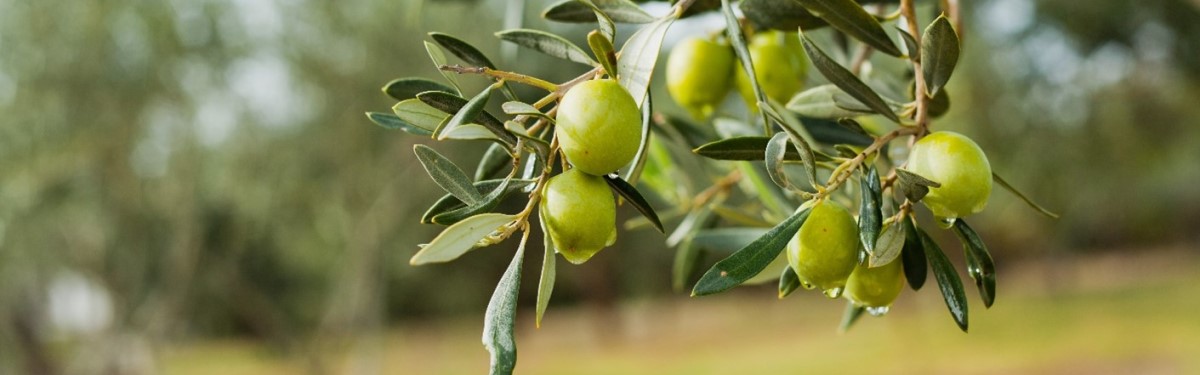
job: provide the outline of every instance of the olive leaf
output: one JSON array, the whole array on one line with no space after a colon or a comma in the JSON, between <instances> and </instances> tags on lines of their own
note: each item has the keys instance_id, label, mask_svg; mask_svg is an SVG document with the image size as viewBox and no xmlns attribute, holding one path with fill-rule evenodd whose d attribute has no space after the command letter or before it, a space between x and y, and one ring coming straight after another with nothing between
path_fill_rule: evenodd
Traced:
<instances>
[{"instance_id":1,"label":"olive leaf","mask_svg":"<svg viewBox=\"0 0 1200 375\"><path fill-rule=\"evenodd\" d=\"M874 113L870 111L860 111L844 108L835 101L835 96L839 94L848 95L834 84L826 84L807 89L793 96L785 106L789 110L800 115L815 118L834 119L857 116Z\"/></svg>"},{"instance_id":2,"label":"olive leaf","mask_svg":"<svg viewBox=\"0 0 1200 375\"><path fill-rule=\"evenodd\" d=\"M992 174L993 180L1006 190L1015 195L1023 201L1029 206L1040 213L1046 216L1057 220L1060 216L1056 213L1052 212L1028 198L1026 195L1010 184L997 174L994 171Z\"/></svg>"},{"instance_id":3,"label":"olive leaf","mask_svg":"<svg viewBox=\"0 0 1200 375\"><path fill-rule=\"evenodd\" d=\"M502 104L501 108L504 113L516 116L522 115L527 116L534 116L544 118L553 121L553 119L533 106L527 103L519 101L509 101Z\"/></svg>"},{"instance_id":4,"label":"olive leaf","mask_svg":"<svg viewBox=\"0 0 1200 375\"><path fill-rule=\"evenodd\" d=\"M596 33L601 39L605 39L611 44L615 37L616 28L612 19L599 8L594 3L592 0L576 0L577 2L586 6L592 10L598 25L598 30L595 30L591 33ZM589 44L591 44L591 36L589 32ZM596 55L598 59L602 55Z\"/></svg>"},{"instance_id":5,"label":"olive leaf","mask_svg":"<svg viewBox=\"0 0 1200 375\"><path fill-rule=\"evenodd\" d=\"M914 36L905 30L897 26L896 28L906 48L907 54L912 61L916 62L920 62L919 46Z\"/></svg>"},{"instance_id":6,"label":"olive leaf","mask_svg":"<svg viewBox=\"0 0 1200 375\"><path fill-rule=\"evenodd\" d=\"M954 267L941 249L925 231L918 228L917 231L929 263L933 270L934 275L947 307L950 313L961 330L966 332L968 328L968 307L962 282Z\"/></svg>"},{"instance_id":7,"label":"olive leaf","mask_svg":"<svg viewBox=\"0 0 1200 375\"><path fill-rule=\"evenodd\" d=\"M367 112L366 115L375 124L389 130L401 130L411 134L422 136L428 136L433 133L415 125L407 122L395 115L391 114L376 112Z\"/></svg>"},{"instance_id":8,"label":"olive leaf","mask_svg":"<svg viewBox=\"0 0 1200 375\"><path fill-rule=\"evenodd\" d=\"M584 50L560 36L539 30L531 29L512 29L494 33L499 39L541 52L550 56L590 66L596 65Z\"/></svg>"},{"instance_id":9,"label":"olive leaf","mask_svg":"<svg viewBox=\"0 0 1200 375\"><path fill-rule=\"evenodd\" d=\"M848 300L839 329L842 333L848 331L861 317L865 311L865 308L857 305Z\"/></svg>"},{"instance_id":10,"label":"olive leaf","mask_svg":"<svg viewBox=\"0 0 1200 375\"><path fill-rule=\"evenodd\" d=\"M470 205L478 204L482 199L482 195L474 187L471 181L461 169L451 161L428 146L418 144L413 147L415 153L424 168L436 184L460 200Z\"/></svg>"},{"instance_id":11,"label":"olive leaf","mask_svg":"<svg viewBox=\"0 0 1200 375\"><path fill-rule=\"evenodd\" d=\"M872 137L858 133L847 128L832 120L801 116L800 119L813 138L819 143L829 145L844 144L858 146L866 146L871 144L875 140Z\"/></svg>"},{"instance_id":12,"label":"olive leaf","mask_svg":"<svg viewBox=\"0 0 1200 375\"><path fill-rule=\"evenodd\" d=\"M792 144L796 145L803 164L805 168L810 185L816 187L820 185L816 175L816 163L813 149L806 139L803 126L790 116L782 115L778 109L772 104L760 102L759 107L766 116L772 119L779 123L784 131L788 136Z\"/></svg>"},{"instance_id":13,"label":"olive leaf","mask_svg":"<svg viewBox=\"0 0 1200 375\"><path fill-rule=\"evenodd\" d=\"M642 122L639 147L634 158L630 163L631 167L626 169L626 173L624 179L631 184L636 184L642 173L649 154L654 113L652 97L648 91L646 99L646 104L642 106Z\"/></svg>"},{"instance_id":14,"label":"olive leaf","mask_svg":"<svg viewBox=\"0 0 1200 375\"><path fill-rule=\"evenodd\" d=\"M661 233L666 233L659 218L653 209L645 199L636 189L636 188L615 174L603 176L610 188L628 201L644 216L649 219L656 229Z\"/></svg>"},{"instance_id":15,"label":"olive leaf","mask_svg":"<svg viewBox=\"0 0 1200 375\"><path fill-rule=\"evenodd\" d=\"M899 193L910 201L917 202L927 195L931 187L935 188L942 187L940 183L928 179L924 177L901 168L896 168L897 178L898 183L896 192Z\"/></svg>"},{"instance_id":16,"label":"olive leaf","mask_svg":"<svg viewBox=\"0 0 1200 375\"><path fill-rule=\"evenodd\" d=\"M445 223L434 222L434 218L441 214L462 208L468 205L451 194L446 194L435 202L422 216L420 222L424 224L438 224L449 225ZM484 180L478 181L473 184L474 188L482 195L494 191L496 187L503 183L505 179L495 179L491 180ZM511 179L505 194L509 194L531 186L537 181L532 179Z\"/></svg>"},{"instance_id":17,"label":"olive leaf","mask_svg":"<svg viewBox=\"0 0 1200 375\"><path fill-rule=\"evenodd\" d=\"M937 118L942 116L948 112L950 108L950 98L947 92L947 88L943 87L933 95L928 104L928 115L932 118Z\"/></svg>"},{"instance_id":18,"label":"olive leaf","mask_svg":"<svg viewBox=\"0 0 1200 375\"><path fill-rule=\"evenodd\" d=\"M729 0L721 0L722 13L725 19L726 34L732 46L743 70L751 86L756 103L760 104L769 101L758 80L748 46L739 23L731 7ZM764 126L764 134L770 136L771 132L769 121L766 114L761 111L760 112Z\"/></svg>"},{"instance_id":19,"label":"olive leaf","mask_svg":"<svg viewBox=\"0 0 1200 375\"><path fill-rule=\"evenodd\" d=\"M512 157L504 147L498 144L491 144L482 156L474 174L474 180L481 181L490 178L502 170L504 166L511 165Z\"/></svg>"},{"instance_id":20,"label":"olive leaf","mask_svg":"<svg viewBox=\"0 0 1200 375\"><path fill-rule=\"evenodd\" d=\"M677 18L675 14L671 13L644 26L632 34L622 47L618 58L616 70L622 73L617 78L619 83L628 91L640 108L649 90L649 86L659 54L664 36L672 23Z\"/></svg>"},{"instance_id":21,"label":"olive leaf","mask_svg":"<svg viewBox=\"0 0 1200 375\"><path fill-rule=\"evenodd\" d=\"M428 244L421 248L410 260L410 265L419 265L446 262L456 259L467 252L475 248L479 241L483 239L498 229L516 220L518 216L498 213L485 213L470 217L446 228Z\"/></svg>"},{"instance_id":22,"label":"olive leaf","mask_svg":"<svg viewBox=\"0 0 1200 375\"><path fill-rule=\"evenodd\" d=\"M922 39L921 55L922 71L926 85L926 91L929 96L935 95L948 81L959 59L960 49L959 39L949 20L942 14L925 29Z\"/></svg>"},{"instance_id":23,"label":"olive leaf","mask_svg":"<svg viewBox=\"0 0 1200 375\"><path fill-rule=\"evenodd\" d=\"M447 225L451 225L472 216L492 210L500 203L508 192L508 187L512 179L510 178L504 178L500 185L496 187L485 196L478 202L459 209L457 209L436 215L431 220L433 223Z\"/></svg>"},{"instance_id":24,"label":"olive leaf","mask_svg":"<svg viewBox=\"0 0 1200 375\"><path fill-rule=\"evenodd\" d=\"M756 136L749 137L737 137L724 139L705 144L692 151L697 154L711 159L720 160L753 161L765 160L765 148L772 138ZM793 145L787 148L784 158L789 161L797 161L801 160L800 154Z\"/></svg>"},{"instance_id":25,"label":"olive leaf","mask_svg":"<svg viewBox=\"0 0 1200 375\"><path fill-rule=\"evenodd\" d=\"M441 91L451 93L456 92L453 88L437 82L423 78L409 77L411 78L402 78L393 80L387 83L382 89L385 94L397 100L401 100L413 99L419 93L427 91Z\"/></svg>"},{"instance_id":26,"label":"olive leaf","mask_svg":"<svg viewBox=\"0 0 1200 375\"><path fill-rule=\"evenodd\" d=\"M489 86L466 103L461 109L456 112L446 124L435 131L434 134L438 140L443 140L447 139L446 134L454 130L454 129L471 121L478 117L483 110L490 98L493 86Z\"/></svg>"},{"instance_id":27,"label":"olive leaf","mask_svg":"<svg viewBox=\"0 0 1200 375\"><path fill-rule=\"evenodd\" d=\"M462 40L445 33L435 32L429 32L428 35L438 44L451 52L451 53L465 62L478 67L486 67L492 69L497 68L483 53L473 46Z\"/></svg>"},{"instance_id":28,"label":"olive leaf","mask_svg":"<svg viewBox=\"0 0 1200 375\"><path fill-rule=\"evenodd\" d=\"M857 134L863 135L871 138L871 134L866 130L862 126L858 121L852 118L840 118L835 122L839 125Z\"/></svg>"},{"instance_id":29,"label":"olive leaf","mask_svg":"<svg viewBox=\"0 0 1200 375\"><path fill-rule=\"evenodd\" d=\"M435 67L440 73L451 85L454 89L453 94L460 94L461 96L462 91L456 74L439 69L448 63L442 50L436 45L426 41L424 45L427 52L433 62Z\"/></svg>"},{"instance_id":30,"label":"olive leaf","mask_svg":"<svg viewBox=\"0 0 1200 375\"><path fill-rule=\"evenodd\" d=\"M692 292L692 296L707 295L722 292L732 288L753 277L759 273L775 259L809 216L810 209L804 208L795 213L773 228L761 237L724 259L718 262L707 271L695 285Z\"/></svg>"},{"instance_id":31,"label":"olive leaf","mask_svg":"<svg viewBox=\"0 0 1200 375\"><path fill-rule=\"evenodd\" d=\"M879 22L860 5L853 0L796 0L815 15L823 19L835 28L886 54L898 57L902 54L886 33Z\"/></svg>"},{"instance_id":32,"label":"olive leaf","mask_svg":"<svg viewBox=\"0 0 1200 375\"><path fill-rule=\"evenodd\" d=\"M782 299L786 297L801 286L801 283L797 275L792 267L789 266L784 268L779 278L778 289L778 298Z\"/></svg>"},{"instance_id":33,"label":"olive leaf","mask_svg":"<svg viewBox=\"0 0 1200 375\"><path fill-rule=\"evenodd\" d=\"M490 299L485 313L482 343L489 352L490 356L490 375L511 375L515 367L517 358L517 350L514 329L525 245L523 240L509 265L499 281Z\"/></svg>"},{"instance_id":34,"label":"olive leaf","mask_svg":"<svg viewBox=\"0 0 1200 375\"><path fill-rule=\"evenodd\" d=\"M628 0L590 0L592 4L615 22L622 23L642 24L653 22L655 18L644 11L636 4ZM576 0L565 0L547 7L542 13L543 18L554 21L572 23L584 23L597 21L594 9L583 2Z\"/></svg>"},{"instance_id":35,"label":"olive leaf","mask_svg":"<svg viewBox=\"0 0 1200 375\"><path fill-rule=\"evenodd\" d=\"M618 71L615 64L616 62L615 48L612 43L611 36L607 37L597 31L594 30L587 35L588 44L591 49L593 54L603 67L605 71L609 76L614 77L618 76Z\"/></svg>"},{"instance_id":36,"label":"olive leaf","mask_svg":"<svg viewBox=\"0 0 1200 375\"><path fill-rule=\"evenodd\" d=\"M906 230L898 222L883 226L874 250L870 255L868 262L868 267L879 267L890 263L900 256L906 243Z\"/></svg>"},{"instance_id":37,"label":"olive leaf","mask_svg":"<svg viewBox=\"0 0 1200 375\"><path fill-rule=\"evenodd\" d=\"M903 262L904 274L909 285L915 291L920 289L923 285L927 277L928 266L923 243L910 217L905 217L900 220L902 222L904 234L904 244L901 253L901 261Z\"/></svg>"},{"instance_id":38,"label":"olive leaf","mask_svg":"<svg viewBox=\"0 0 1200 375\"><path fill-rule=\"evenodd\" d=\"M783 131L774 135L768 143L765 149L764 156L766 168L768 175L777 186L785 189L793 187L784 172L784 163L785 151L788 145L789 139L789 135Z\"/></svg>"},{"instance_id":39,"label":"olive leaf","mask_svg":"<svg viewBox=\"0 0 1200 375\"><path fill-rule=\"evenodd\" d=\"M786 31L793 31L799 28L807 30L828 26L827 22L813 14L797 2L788 0L783 1L777 0L742 0L739 6L746 18L758 29L772 29Z\"/></svg>"},{"instance_id":40,"label":"olive leaf","mask_svg":"<svg viewBox=\"0 0 1200 375\"><path fill-rule=\"evenodd\" d=\"M801 42L810 59L820 72L831 82L872 110L876 113L883 115L896 123L900 122L899 117L894 113L889 105L872 89L864 83L855 75L832 59L816 46L806 34L801 34Z\"/></svg>"},{"instance_id":41,"label":"olive leaf","mask_svg":"<svg viewBox=\"0 0 1200 375\"><path fill-rule=\"evenodd\" d=\"M963 246L969 276L974 279L985 307L990 308L995 298L995 269L994 262L986 246L975 230L970 227L965 221L960 218L955 221L953 227Z\"/></svg>"},{"instance_id":42,"label":"olive leaf","mask_svg":"<svg viewBox=\"0 0 1200 375\"><path fill-rule=\"evenodd\" d=\"M417 99L430 106L447 114L454 115L458 113L468 106L469 101L455 94L436 91L430 91L417 94ZM472 119L466 119L466 121L476 123L485 127L491 131L503 142L507 145L511 146L516 144L516 136L508 132L501 121L485 110L481 108L477 113L476 117ZM437 130L433 133L438 134Z\"/></svg>"},{"instance_id":43,"label":"olive leaf","mask_svg":"<svg viewBox=\"0 0 1200 375\"><path fill-rule=\"evenodd\" d=\"M392 107L394 114L401 120L419 129L420 132L427 136L432 135L434 130L444 121L451 116L417 99L407 99L399 102Z\"/></svg>"},{"instance_id":44,"label":"olive leaf","mask_svg":"<svg viewBox=\"0 0 1200 375\"><path fill-rule=\"evenodd\" d=\"M544 254L541 273L539 279L536 310L535 326L539 327L552 294L556 277L556 259L555 255L556 251L553 241L546 227L544 220L539 220L540 226L543 234L544 250Z\"/></svg>"},{"instance_id":45,"label":"olive leaf","mask_svg":"<svg viewBox=\"0 0 1200 375\"><path fill-rule=\"evenodd\" d=\"M860 207L858 220L860 243L869 255L874 256L876 242L879 237L882 225L881 196L881 184L877 168L872 164L860 180Z\"/></svg>"}]
</instances>

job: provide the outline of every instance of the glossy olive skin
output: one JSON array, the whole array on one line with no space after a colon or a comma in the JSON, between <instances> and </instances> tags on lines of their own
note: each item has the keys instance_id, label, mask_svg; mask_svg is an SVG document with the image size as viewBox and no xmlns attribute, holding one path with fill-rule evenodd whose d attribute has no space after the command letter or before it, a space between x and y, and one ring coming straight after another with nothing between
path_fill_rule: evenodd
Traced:
<instances>
[{"instance_id":1,"label":"glossy olive skin","mask_svg":"<svg viewBox=\"0 0 1200 375\"><path fill-rule=\"evenodd\" d=\"M641 120L640 110L631 95L616 80L602 79L580 83L570 89L562 98L557 108L556 123L556 134L561 149L573 166L583 172L597 176L609 174L628 164L634 157L639 147Z\"/></svg>"},{"instance_id":2,"label":"glossy olive skin","mask_svg":"<svg viewBox=\"0 0 1200 375\"><path fill-rule=\"evenodd\" d=\"M731 46L700 37L694 37L682 41L673 48L668 57L666 72L666 81L668 92L674 100L696 118L701 119L707 117L728 93L732 80L731 74L734 67L735 55Z\"/></svg>"},{"instance_id":3,"label":"glossy olive skin","mask_svg":"<svg viewBox=\"0 0 1200 375\"><path fill-rule=\"evenodd\" d=\"M889 263L875 268L868 268L867 262L857 265L848 280L845 291L845 296L858 306L865 307L889 307L896 299L904 287L904 279L902 261L896 259Z\"/></svg>"},{"instance_id":4,"label":"glossy olive skin","mask_svg":"<svg viewBox=\"0 0 1200 375\"><path fill-rule=\"evenodd\" d=\"M775 31L757 33L749 42L748 49L759 84L768 98L781 103L785 103L801 90L807 73L807 59L797 33L787 33ZM750 108L755 108L756 99L750 81L740 63L735 70L735 80L739 93Z\"/></svg>"},{"instance_id":5,"label":"glossy olive skin","mask_svg":"<svg viewBox=\"0 0 1200 375\"><path fill-rule=\"evenodd\" d=\"M616 238L616 213L615 200L609 187L602 177L592 176L575 168L548 179L540 205L540 216L543 221L557 251L571 263L580 264L586 261L602 249L614 243Z\"/></svg>"},{"instance_id":6,"label":"glossy olive skin","mask_svg":"<svg viewBox=\"0 0 1200 375\"><path fill-rule=\"evenodd\" d=\"M962 134L946 131L932 132L914 144L910 152L907 169L912 172L939 183L940 187L930 189L930 193L921 200L938 218L955 218L964 217L981 211L986 207L992 188L992 172L987 157L977 144Z\"/></svg>"},{"instance_id":7,"label":"glossy olive skin","mask_svg":"<svg viewBox=\"0 0 1200 375\"><path fill-rule=\"evenodd\" d=\"M854 219L846 209L836 202L826 200L815 203L808 217L786 248L789 263L802 283L806 288L815 287L827 292L828 295L835 296L845 285L848 278L859 261L858 227Z\"/></svg>"}]
</instances>

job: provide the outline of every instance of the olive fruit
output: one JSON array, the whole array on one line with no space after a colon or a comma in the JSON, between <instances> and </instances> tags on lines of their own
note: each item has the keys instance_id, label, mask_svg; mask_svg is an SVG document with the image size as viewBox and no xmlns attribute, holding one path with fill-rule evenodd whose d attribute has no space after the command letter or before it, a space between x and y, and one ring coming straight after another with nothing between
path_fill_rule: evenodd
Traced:
<instances>
[{"instance_id":1,"label":"olive fruit","mask_svg":"<svg viewBox=\"0 0 1200 375\"><path fill-rule=\"evenodd\" d=\"M615 242L616 236L616 213L615 200L607 184L602 177L589 175L575 168L553 177L547 181L540 206L540 216L543 221L557 251L571 263L580 264L586 261L599 251Z\"/></svg>"},{"instance_id":2,"label":"olive fruit","mask_svg":"<svg viewBox=\"0 0 1200 375\"><path fill-rule=\"evenodd\" d=\"M869 269L867 262L857 265L847 281L845 296L858 306L880 311L888 307L894 302L903 288L904 284L902 261L897 259L887 264Z\"/></svg>"},{"instance_id":3,"label":"olive fruit","mask_svg":"<svg viewBox=\"0 0 1200 375\"><path fill-rule=\"evenodd\" d=\"M789 263L805 288L819 288L832 298L838 296L859 260L858 226L849 212L841 205L833 201L823 200L814 204L807 219L787 246L787 254Z\"/></svg>"},{"instance_id":4,"label":"olive fruit","mask_svg":"<svg viewBox=\"0 0 1200 375\"><path fill-rule=\"evenodd\" d=\"M757 33L749 42L748 49L759 85L763 90L765 95L772 100L783 103L789 101L791 97L802 89L807 70L807 59L797 33L788 33L777 31ZM755 108L756 99L748 77L740 65L735 70L735 81L740 94L750 108Z\"/></svg>"},{"instance_id":5,"label":"olive fruit","mask_svg":"<svg viewBox=\"0 0 1200 375\"><path fill-rule=\"evenodd\" d=\"M730 73L734 66L735 56L730 46L700 37L692 37L681 42L673 48L668 57L666 72L666 81L668 92L674 100L696 118L706 118L726 95L729 90L731 82Z\"/></svg>"},{"instance_id":6,"label":"olive fruit","mask_svg":"<svg viewBox=\"0 0 1200 375\"><path fill-rule=\"evenodd\" d=\"M556 134L561 149L570 163L576 168L588 174L599 176L611 173L628 164L634 157L639 147L641 118L639 109L633 98L617 81L610 79L600 79L580 83L568 90L557 107L556 124Z\"/></svg>"},{"instance_id":7,"label":"olive fruit","mask_svg":"<svg viewBox=\"0 0 1200 375\"><path fill-rule=\"evenodd\" d=\"M953 219L979 212L985 208L989 198L992 186L992 172L986 156L977 144L962 134L946 131L940 131L931 133L915 143L911 149L908 161L908 170L921 176L941 184L940 187L932 187L922 201L940 220Z\"/></svg>"}]
</instances>

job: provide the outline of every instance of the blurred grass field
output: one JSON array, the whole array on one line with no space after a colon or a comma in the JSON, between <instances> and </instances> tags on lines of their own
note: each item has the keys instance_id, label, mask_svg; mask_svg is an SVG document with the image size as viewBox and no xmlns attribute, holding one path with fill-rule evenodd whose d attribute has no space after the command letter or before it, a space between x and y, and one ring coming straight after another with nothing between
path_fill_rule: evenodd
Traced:
<instances>
[{"instance_id":1,"label":"blurred grass field","mask_svg":"<svg viewBox=\"0 0 1200 375\"><path fill-rule=\"evenodd\" d=\"M996 304L986 311L972 293L969 335L957 331L931 280L917 295L908 290L886 318L863 317L847 334L837 330L844 305L809 291L776 301L772 288L745 288L729 295L692 299L682 297L642 303L631 302L609 310L583 307L550 308L540 330L533 327L532 307L523 307L518 327L519 374L585 375L590 374L768 374L791 373L894 374L1200 374L1200 260L1191 249L1145 255L1117 254L1064 261L1057 265L1042 263L1000 269L1001 283ZM239 341L196 342L168 350L162 359L167 374L286 374L312 372L406 374L485 374L489 358L479 341L481 316L464 316L396 327L382 334L335 348L321 348L325 370L313 370L311 357L281 355L258 345Z\"/></svg>"}]
</instances>

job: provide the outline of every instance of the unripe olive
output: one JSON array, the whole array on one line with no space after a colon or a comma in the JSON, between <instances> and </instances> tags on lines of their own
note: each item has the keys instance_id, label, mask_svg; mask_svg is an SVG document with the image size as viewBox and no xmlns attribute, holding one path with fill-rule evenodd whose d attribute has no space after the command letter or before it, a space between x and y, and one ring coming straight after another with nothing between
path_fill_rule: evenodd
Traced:
<instances>
[{"instance_id":1,"label":"unripe olive","mask_svg":"<svg viewBox=\"0 0 1200 375\"><path fill-rule=\"evenodd\" d=\"M873 268L869 268L867 262L857 265L848 280L844 295L858 306L870 308L884 308L890 306L895 300L903 288L904 284L902 261L898 259L887 264Z\"/></svg>"},{"instance_id":2,"label":"unripe olive","mask_svg":"<svg viewBox=\"0 0 1200 375\"><path fill-rule=\"evenodd\" d=\"M952 219L966 216L981 211L986 207L992 187L992 172L986 156L977 144L962 134L946 131L932 132L914 144L910 152L907 166L908 170L936 182L941 183L940 187L932 188L922 201L938 218Z\"/></svg>"},{"instance_id":3,"label":"unripe olive","mask_svg":"<svg viewBox=\"0 0 1200 375\"><path fill-rule=\"evenodd\" d=\"M822 200L813 206L807 219L787 246L787 254L790 265L796 273L803 286L807 288L815 287L825 291L828 296L837 298L859 260L858 226L848 211L835 201Z\"/></svg>"},{"instance_id":4,"label":"unripe olive","mask_svg":"<svg viewBox=\"0 0 1200 375\"><path fill-rule=\"evenodd\" d=\"M730 73L734 66L735 56L730 46L700 37L692 37L681 42L673 48L667 60L666 79L668 92L679 105L687 110L695 117L700 118L707 117L726 95L730 87L731 80Z\"/></svg>"},{"instance_id":5,"label":"unripe olive","mask_svg":"<svg viewBox=\"0 0 1200 375\"><path fill-rule=\"evenodd\" d=\"M630 94L616 80L602 79L578 83L563 96L557 109L556 122L556 133L560 147L568 160L575 168L592 175L599 176L611 173L628 164L634 157L639 147L641 118L639 108Z\"/></svg>"},{"instance_id":6,"label":"unripe olive","mask_svg":"<svg viewBox=\"0 0 1200 375\"><path fill-rule=\"evenodd\" d=\"M540 216L543 221L556 249L566 259L575 264L583 263L599 251L615 242L616 236L616 225L615 200L606 182L600 177L587 174L574 168L551 178L547 181L540 205Z\"/></svg>"},{"instance_id":7,"label":"unripe olive","mask_svg":"<svg viewBox=\"0 0 1200 375\"><path fill-rule=\"evenodd\" d=\"M767 98L785 104L791 97L802 89L807 72L807 59L797 33L788 33L775 31L757 33L749 43L748 48L758 82ZM736 84L739 92L749 107L755 108L756 99L748 77L739 63L735 70Z\"/></svg>"}]
</instances>

